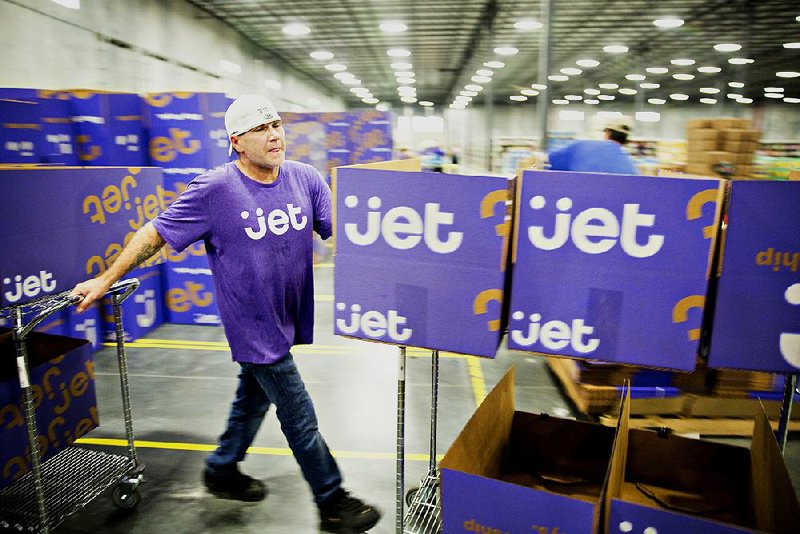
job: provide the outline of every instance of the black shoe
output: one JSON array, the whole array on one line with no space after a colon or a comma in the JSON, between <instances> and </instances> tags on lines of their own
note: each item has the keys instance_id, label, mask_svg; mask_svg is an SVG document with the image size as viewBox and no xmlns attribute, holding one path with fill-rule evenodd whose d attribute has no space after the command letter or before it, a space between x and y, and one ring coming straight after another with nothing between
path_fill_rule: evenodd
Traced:
<instances>
[{"instance_id":1,"label":"black shoe","mask_svg":"<svg viewBox=\"0 0 800 534\"><path fill-rule=\"evenodd\" d=\"M353 534L365 532L377 524L381 516L380 512L372 506L366 504L360 500L350 496L345 490L339 489L319 506L321 519L320 528L326 532L342 534Z\"/></svg>"},{"instance_id":2,"label":"black shoe","mask_svg":"<svg viewBox=\"0 0 800 534\"><path fill-rule=\"evenodd\" d=\"M267 492L266 487L263 482L259 481L240 472L237 469L229 473L219 474L214 474L206 468L203 474L203 481L205 486L210 493L220 498L250 502L255 502L263 500L266 496Z\"/></svg>"}]
</instances>

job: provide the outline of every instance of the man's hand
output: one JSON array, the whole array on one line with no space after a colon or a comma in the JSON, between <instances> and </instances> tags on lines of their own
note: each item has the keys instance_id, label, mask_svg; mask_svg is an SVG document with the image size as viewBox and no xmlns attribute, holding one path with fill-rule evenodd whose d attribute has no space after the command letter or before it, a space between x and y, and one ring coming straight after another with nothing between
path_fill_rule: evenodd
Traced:
<instances>
[{"instance_id":1,"label":"man's hand","mask_svg":"<svg viewBox=\"0 0 800 534\"><path fill-rule=\"evenodd\" d=\"M76 285L71 292L71 296L81 297L82 299L77 306L77 312L81 313L95 302L106 294L112 284L106 282L99 278L95 278L83 282Z\"/></svg>"}]
</instances>

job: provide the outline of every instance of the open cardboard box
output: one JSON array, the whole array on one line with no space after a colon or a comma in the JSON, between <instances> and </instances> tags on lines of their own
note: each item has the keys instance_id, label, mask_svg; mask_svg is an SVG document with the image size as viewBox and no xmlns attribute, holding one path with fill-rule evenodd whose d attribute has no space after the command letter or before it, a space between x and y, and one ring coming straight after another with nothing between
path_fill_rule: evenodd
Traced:
<instances>
[{"instance_id":1,"label":"open cardboard box","mask_svg":"<svg viewBox=\"0 0 800 534\"><path fill-rule=\"evenodd\" d=\"M471 418L440 463L443 533L468 532L517 533L588 533L598 530L600 511L616 430L591 423L515 411L514 396L514 371L513 367L486 398Z\"/></svg>"},{"instance_id":2,"label":"open cardboard box","mask_svg":"<svg viewBox=\"0 0 800 534\"><path fill-rule=\"evenodd\" d=\"M623 412L615 445L605 503L607 532L683 533L696 532L720 534L758 531L776 533L796 532L800 523L800 506L787 470L763 408L758 409L750 449L649 431L628 429L629 407L623 403Z\"/></svg>"}]
</instances>

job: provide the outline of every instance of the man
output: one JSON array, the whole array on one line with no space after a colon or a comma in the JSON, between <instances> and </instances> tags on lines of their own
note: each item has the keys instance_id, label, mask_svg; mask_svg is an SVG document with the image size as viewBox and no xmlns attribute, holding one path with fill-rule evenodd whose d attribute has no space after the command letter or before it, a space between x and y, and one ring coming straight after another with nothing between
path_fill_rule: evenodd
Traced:
<instances>
[{"instance_id":1,"label":"man","mask_svg":"<svg viewBox=\"0 0 800 534\"><path fill-rule=\"evenodd\" d=\"M285 160L286 140L281 119L269 101L259 95L244 95L231 104L224 118L231 151L236 150L239 158L198 176L166 211L140 229L112 266L97 278L78 284L72 293L84 297L77 310L82 311L105 293L112 284L167 243L178 252L197 240L204 240L214 278L218 305L233 358L240 366L239 383L224 433L215 452L207 458L203 478L207 490L219 497L256 502L266 497L265 484L240 472L238 468L270 407L273 403L283 432L319 507L322 529L331 532L362 532L376 525L381 513L343 491L340 471L318 429L314 407L289 351L293 345L313 342L313 299L312 230L326 240L331 234L331 192L317 171L309 165Z\"/></svg>"},{"instance_id":2,"label":"man","mask_svg":"<svg viewBox=\"0 0 800 534\"><path fill-rule=\"evenodd\" d=\"M580 172L595 172L621 174L639 174L633 161L623 148L631 131L628 121L623 117L608 122L604 129L604 140L584 140L576 142L564 148L550 152L548 156L551 170L575 171Z\"/></svg>"}]
</instances>

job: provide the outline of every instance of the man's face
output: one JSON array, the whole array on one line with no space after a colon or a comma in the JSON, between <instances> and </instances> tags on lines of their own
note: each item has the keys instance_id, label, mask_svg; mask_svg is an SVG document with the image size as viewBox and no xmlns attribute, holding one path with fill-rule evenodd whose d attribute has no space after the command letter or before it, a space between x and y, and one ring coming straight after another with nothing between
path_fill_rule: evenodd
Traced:
<instances>
[{"instance_id":1,"label":"man's face","mask_svg":"<svg viewBox=\"0 0 800 534\"><path fill-rule=\"evenodd\" d=\"M285 160L286 141L284 129L281 120L263 124L235 137L234 148L240 152L240 157L249 159L255 165L264 168L275 168L280 166Z\"/></svg>"}]
</instances>

